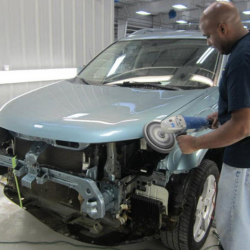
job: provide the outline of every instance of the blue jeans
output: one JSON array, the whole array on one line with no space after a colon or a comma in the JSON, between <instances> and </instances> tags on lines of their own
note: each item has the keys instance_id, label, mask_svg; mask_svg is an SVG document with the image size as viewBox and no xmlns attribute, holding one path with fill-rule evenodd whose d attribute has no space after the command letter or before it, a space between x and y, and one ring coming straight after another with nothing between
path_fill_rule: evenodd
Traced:
<instances>
[{"instance_id":1,"label":"blue jeans","mask_svg":"<svg viewBox=\"0 0 250 250\"><path fill-rule=\"evenodd\" d=\"M250 250L250 169L246 168L237 168L233 167L223 164L222 170L219 182L218 189L218 193L216 209L215 215L216 223L217 230L224 250Z\"/></svg>"}]
</instances>

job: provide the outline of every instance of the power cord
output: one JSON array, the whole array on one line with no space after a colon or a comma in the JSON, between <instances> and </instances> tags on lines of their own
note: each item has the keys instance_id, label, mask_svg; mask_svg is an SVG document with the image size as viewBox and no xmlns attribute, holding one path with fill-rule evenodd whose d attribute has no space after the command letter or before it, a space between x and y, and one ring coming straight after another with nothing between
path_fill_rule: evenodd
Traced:
<instances>
[{"instance_id":1,"label":"power cord","mask_svg":"<svg viewBox=\"0 0 250 250\"><path fill-rule=\"evenodd\" d=\"M218 244L214 245L213 245L206 248L204 250L212 249L214 247L220 247L220 245Z\"/></svg>"},{"instance_id":2,"label":"power cord","mask_svg":"<svg viewBox=\"0 0 250 250\"><path fill-rule=\"evenodd\" d=\"M101 249L106 250L104 249L111 250L120 250L120 249L113 247L102 247L87 245L80 245L65 241L60 241L44 242L40 242L24 241L8 242L6 242L0 241L0 244L23 244L40 245L53 245L62 243L67 244L72 246L77 247L92 249Z\"/></svg>"},{"instance_id":3,"label":"power cord","mask_svg":"<svg viewBox=\"0 0 250 250\"><path fill-rule=\"evenodd\" d=\"M212 232L212 235L214 235L218 241L218 244L212 245L204 249L205 250L212 249L214 247L218 247L222 250L223 250L223 249L220 243L220 239L218 234L214 229Z\"/></svg>"}]
</instances>

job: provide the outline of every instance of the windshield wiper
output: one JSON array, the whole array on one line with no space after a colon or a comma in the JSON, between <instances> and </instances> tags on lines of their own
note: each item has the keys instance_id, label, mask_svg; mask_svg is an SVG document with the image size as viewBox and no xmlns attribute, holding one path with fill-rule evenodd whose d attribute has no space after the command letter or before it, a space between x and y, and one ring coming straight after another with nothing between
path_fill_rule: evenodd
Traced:
<instances>
[{"instance_id":1,"label":"windshield wiper","mask_svg":"<svg viewBox=\"0 0 250 250\"><path fill-rule=\"evenodd\" d=\"M87 85L90 85L85 79L78 76L75 77L83 83Z\"/></svg>"},{"instance_id":2,"label":"windshield wiper","mask_svg":"<svg viewBox=\"0 0 250 250\"><path fill-rule=\"evenodd\" d=\"M125 81L121 84L115 84L116 86L127 87L152 87L157 89L170 90L182 90L180 89L182 88L178 87L171 85L160 85L160 83L153 84L151 83L147 83L133 82Z\"/></svg>"}]
</instances>

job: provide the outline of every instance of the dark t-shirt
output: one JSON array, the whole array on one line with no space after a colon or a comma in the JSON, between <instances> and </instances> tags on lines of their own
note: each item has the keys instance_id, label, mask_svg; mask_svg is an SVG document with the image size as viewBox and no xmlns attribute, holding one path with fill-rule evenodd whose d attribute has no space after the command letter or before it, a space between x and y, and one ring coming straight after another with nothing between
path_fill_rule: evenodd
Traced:
<instances>
[{"instance_id":1,"label":"dark t-shirt","mask_svg":"<svg viewBox=\"0 0 250 250\"><path fill-rule=\"evenodd\" d=\"M234 46L224 71L223 70L222 77L219 87L220 96L219 101L219 121L222 125L231 118L231 113L235 111L239 110L243 108L250 108L250 32L239 40ZM228 164L228 165L240 168L250 168L250 137L248 137L236 143L225 148L224 157L224 163Z\"/></svg>"}]
</instances>

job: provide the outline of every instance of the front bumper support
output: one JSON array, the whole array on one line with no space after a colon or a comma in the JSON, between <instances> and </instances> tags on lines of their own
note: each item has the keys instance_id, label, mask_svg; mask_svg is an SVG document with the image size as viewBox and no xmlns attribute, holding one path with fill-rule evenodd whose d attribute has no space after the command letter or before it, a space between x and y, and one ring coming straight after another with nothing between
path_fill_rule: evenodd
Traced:
<instances>
[{"instance_id":1,"label":"front bumper support","mask_svg":"<svg viewBox=\"0 0 250 250\"><path fill-rule=\"evenodd\" d=\"M88 214L91 218L96 219L103 218L105 214L106 207L110 207L110 203L112 203L114 199L112 192L100 191L96 184L93 180L89 178L81 177L54 170L44 167L40 167L39 164L32 166L24 161L20 160L16 160L15 175L19 177L22 177L21 182L22 186L32 189L32 183L34 180L38 184L43 184L48 181L51 181L68 187L74 189L83 197L84 201L81 206L81 211ZM9 168L13 169L12 162L13 158L8 156L0 155L0 165Z\"/></svg>"}]
</instances>

